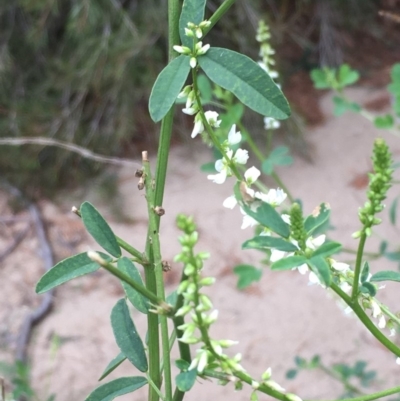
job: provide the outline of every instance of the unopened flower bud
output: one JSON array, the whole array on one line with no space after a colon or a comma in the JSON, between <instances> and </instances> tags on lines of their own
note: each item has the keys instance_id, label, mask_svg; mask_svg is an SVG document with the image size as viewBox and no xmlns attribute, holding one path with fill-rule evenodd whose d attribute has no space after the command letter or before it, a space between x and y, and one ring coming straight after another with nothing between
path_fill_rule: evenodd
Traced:
<instances>
[{"instance_id":1,"label":"unopened flower bud","mask_svg":"<svg viewBox=\"0 0 400 401\"><path fill-rule=\"evenodd\" d=\"M190 66L191 68L195 68L197 64L197 59L195 57L191 57L190 60Z\"/></svg>"}]
</instances>

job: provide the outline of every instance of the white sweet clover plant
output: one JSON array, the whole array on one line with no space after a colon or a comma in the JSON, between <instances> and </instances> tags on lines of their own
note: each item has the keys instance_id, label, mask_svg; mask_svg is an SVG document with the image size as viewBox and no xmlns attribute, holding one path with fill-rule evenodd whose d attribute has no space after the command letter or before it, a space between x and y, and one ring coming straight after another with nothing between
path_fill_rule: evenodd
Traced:
<instances>
[{"instance_id":1,"label":"white sweet clover plant","mask_svg":"<svg viewBox=\"0 0 400 401\"><path fill-rule=\"evenodd\" d=\"M228 177L236 176L240 181L240 190L243 200L239 200L235 194L227 198L223 203L224 207L232 209L238 204L245 202L251 211L255 213L262 203L267 203L275 209L287 199L286 193L280 188L272 188L265 192L257 191L251 187L259 178L261 173L254 165L244 172L243 177L238 177L234 171L237 167L246 165L249 157L248 151L237 147L242 140L241 133L237 131L235 123L230 129L226 140L219 146L223 157L215 162L215 167L217 174L208 175L208 179L217 184L223 184ZM282 220L290 226L291 234L286 240L295 246L296 250L292 252L288 252L270 247L270 263L274 263L297 255L309 256L318 251L326 241L326 236L322 234L315 237L308 235L304 229L304 220L299 207L295 203L291 209L291 214L281 214ZM368 274L358 284L356 288L365 287L356 295L364 311L371 311L371 315L377 322L378 327L382 329L386 327L390 328L390 336L394 336L396 331L395 327L399 324L399 318L395 315L384 305L376 299L375 294L380 287L368 281L372 276ZM340 290L351 295L354 290L354 272L348 264L337 261L329 256L325 262L329 270L329 274ZM192 115L196 113L192 138L207 130L202 120L202 107L196 96L193 84L185 87L178 97L187 97L186 106L182 112ZM274 80L280 75L272 69L275 64L273 59L274 51L269 43L270 35L268 27L264 23L260 23L257 39L261 44L260 54L263 60L258 63ZM377 141L375 148L375 157L380 152L385 154L375 167L378 171L378 177L381 173L384 177L375 188L375 200L377 192L386 193L391 178L390 155L382 141ZM193 361L191 367L197 366L198 370L203 371L207 366L208 360L213 361L218 356L222 361L225 357L216 341L216 351L209 343L198 350L198 355ZM309 284L317 284L326 288L330 285L325 281L318 269L314 267L309 263L302 263L292 268L298 270L302 274L309 274ZM185 333L181 341L198 342L202 339L191 336L199 323L199 319L196 315L192 315L193 321L184 325ZM360 216L367 215L360 221L377 224L381 221L373 216L382 210L383 206L373 207L368 203L364 212L360 210ZM204 111L204 116L208 124L208 129L219 128L221 121L216 111ZM242 229L259 225L259 221L248 214L241 205L240 210L243 215ZM269 117L264 117L265 129L275 129L280 126L279 121ZM192 283L190 287L187 280L179 289L182 293L189 288L189 294L183 294L192 299L196 286ZM273 232L267 227L262 227L259 236L272 236ZM209 322L216 320L217 314L214 310L209 317L204 318L208 329ZM188 313L191 309L188 302L178 313ZM197 270L191 266L189 270L194 274L198 274ZM239 360L237 355L230 363L235 364ZM191 60L191 67L196 68L197 62ZM371 231L369 226L365 231L369 236ZM348 306L345 311L352 311L352 307ZM378 204L385 196L378 197ZM186 50L192 57L196 55ZM225 373L231 373L228 367ZM211 306L211 301L207 300L208 305ZM314 215L318 216L319 208ZM355 236L361 236L357 232Z\"/></svg>"},{"instance_id":2,"label":"white sweet clover plant","mask_svg":"<svg viewBox=\"0 0 400 401\"><path fill-rule=\"evenodd\" d=\"M149 113L155 123L161 121L159 153L154 179L146 151L142 155L143 168L136 172L139 190L145 190L149 221L145 248L142 252L115 235L105 220L92 204L85 202L73 211L82 218L87 230L104 251L78 254L60 262L46 273L37 284L36 291L42 293L70 280L102 267L120 280L127 296L119 300L111 311L111 323L116 342L121 352L106 368L101 378L106 377L126 359L142 373L138 376L115 379L100 386L87 397L87 401L109 400L148 385L148 401L181 401L195 383L197 377L216 378L220 384L233 383L238 390L245 384L251 388L250 401L256 401L260 392L282 401L302 401L298 395L287 393L283 387L272 379L270 367L258 379L251 376L241 364L241 354L230 355L229 348L237 343L231 340L212 338L209 328L218 320L218 312L202 288L215 284L214 277L202 277L203 263L208 253L194 253L198 235L192 218L179 215L176 223L183 233L180 239L182 250L174 261L183 264L182 278L175 296L166 297L163 275L171 266L162 258L159 232L160 218L165 212L162 204L173 119L174 104L177 97L187 98L183 113L194 116L192 138L202 135L220 151L221 158L215 162L215 172L206 178L217 184L223 184L234 177L233 194L223 201L223 206L232 209L238 206L243 216L242 229L255 227L256 236L245 242L243 248L260 250L267 255L272 270L297 270L302 274L308 274L309 282L333 291L384 347L397 357L396 362L400 364L400 348L381 331L386 328L393 337L399 325L399 317L377 299L378 282L387 280L400 281L400 273L388 271L371 274L368 263L363 260L365 242L380 221L376 216L384 207L383 202L392 180L391 156L387 146L381 138L375 141L373 156L374 171L370 176L368 200L358 212L362 228L353 235L359 243L354 267L336 260L332 256L340 250L340 244L329 240L319 230L329 220L329 205L321 204L311 216L304 217L301 207L282 188L266 188L260 178L260 170L255 166L248 167L249 153L240 146L246 142L254 150L247 137L245 142L235 123L231 126L222 141L214 134L214 129L220 129L221 120L217 111L202 109L196 74L200 68L215 84L232 93L246 106L266 117L265 126L268 130L278 128L279 120L290 116L290 107L273 78L277 78L273 59L274 51L269 44L270 34L267 26L261 23L257 36L261 46L261 65L245 56L227 49L213 48L203 42L205 35L235 1L225 0L209 21L204 21L205 0L184 0L182 8L179 0L168 0L170 37L169 50L170 62L159 75L153 87L149 102ZM127 303L127 299L141 313L146 314L148 339L144 342L135 327ZM171 347L177 337L180 357L176 364L180 371L174 381L172 374ZM357 401L366 401L400 392L398 386L372 395L358 397ZM142 265L146 278L144 283L135 264ZM174 330L171 336L167 319L173 320ZM195 357L191 357L190 346L197 347ZM193 84L184 86L190 72ZM292 205L285 205L289 197ZM130 256L122 256L122 249ZM181 17L177 12L181 6Z\"/></svg>"}]
</instances>

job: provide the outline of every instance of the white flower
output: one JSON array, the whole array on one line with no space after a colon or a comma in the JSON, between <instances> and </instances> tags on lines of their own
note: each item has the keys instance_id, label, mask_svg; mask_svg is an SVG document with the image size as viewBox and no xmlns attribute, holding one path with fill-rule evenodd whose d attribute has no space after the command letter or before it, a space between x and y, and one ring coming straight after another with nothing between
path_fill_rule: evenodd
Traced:
<instances>
[{"instance_id":1,"label":"white flower","mask_svg":"<svg viewBox=\"0 0 400 401\"><path fill-rule=\"evenodd\" d=\"M285 251L281 251L276 249L272 249L271 253L270 260L272 263L277 261L280 260L286 256L286 252Z\"/></svg>"},{"instance_id":2,"label":"white flower","mask_svg":"<svg viewBox=\"0 0 400 401\"><path fill-rule=\"evenodd\" d=\"M271 117L264 117L264 128L267 130L272 129L276 129L280 127L280 122L275 119Z\"/></svg>"},{"instance_id":3,"label":"white flower","mask_svg":"<svg viewBox=\"0 0 400 401\"><path fill-rule=\"evenodd\" d=\"M236 132L236 124L233 124L228 134L228 143L231 145L239 144L242 138L240 131Z\"/></svg>"},{"instance_id":4,"label":"white flower","mask_svg":"<svg viewBox=\"0 0 400 401\"><path fill-rule=\"evenodd\" d=\"M309 275L309 284L312 285L316 284L321 285L323 284L321 282L317 275L313 272L311 271Z\"/></svg>"},{"instance_id":5,"label":"white flower","mask_svg":"<svg viewBox=\"0 0 400 401\"><path fill-rule=\"evenodd\" d=\"M287 196L287 195L282 189L278 188L276 189L270 189L267 194L262 193L260 192L256 192L255 194L255 198L257 198L266 203L268 203L272 205L273 206L278 206L283 203Z\"/></svg>"},{"instance_id":6,"label":"white flower","mask_svg":"<svg viewBox=\"0 0 400 401\"><path fill-rule=\"evenodd\" d=\"M234 195L232 195L224 200L223 205L226 208L233 209L237 204L238 203Z\"/></svg>"},{"instance_id":7,"label":"white flower","mask_svg":"<svg viewBox=\"0 0 400 401\"><path fill-rule=\"evenodd\" d=\"M182 108L182 112L188 115L193 115L197 113L198 111L197 107L185 107L183 110ZM203 129L204 131L204 128Z\"/></svg>"},{"instance_id":8,"label":"white flower","mask_svg":"<svg viewBox=\"0 0 400 401\"><path fill-rule=\"evenodd\" d=\"M289 225L290 225L290 215L286 214L282 214L281 217L283 221Z\"/></svg>"},{"instance_id":9,"label":"white flower","mask_svg":"<svg viewBox=\"0 0 400 401\"><path fill-rule=\"evenodd\" d=\"M197 51L197 55L203 55L209 50L210 46L211 45L207 44L203 46ZM199 43L201 43L200 41Z\"/></svg>"},{"instance_id":10,"label":"white flower","mask_svg":"<svg viewBox=\"0 0 400 401\"><path fill-rule=\"evenodd\" d=\"M304 264L301 265L297 267L298 270L300 274L304 275L305 274L309 271L308 265L304 263Z\"/></svg>"},{"instance_id":11,"label":"white flower","mask_svg":"<svg viewBox=\"0 0 400 401\"><path fill-rule=\"evenodd\" d=\"M201 120L199 119L195 120L194 127L191 136L193 138L195 138L198 134L203 132L204 130L204 126Z\"/></svg>"},{"instance_id":12,"label":"white flower","mask_svg":"<svg viewBox=\"0 0 400 401\"><path fill-rule=\"evenodd\" d=\"M234 161L235 162L239 164L246 164L249 157L248 152L249 151L245 150L238 148L233 159Z\"/></svg>"},{"instance_id":13,"label":"white flower","mask_svg":"<svg viewBox=\"0 0 400 401\"><path fill-rule=\"evenodd\" d=\"M375 318L379 316L382 312L380 307L376 301L374 300L372 300L370 306L371 304L372 310L372 316Z\"/></svg>"},{"instance_id":14,"label":"white flower","mask_svg":"<svg viewBox=\"0 0 400 401\"><path fill-rule=\"evenodd\" d=\"M386 327L386 320L384 315L382 314L380 318L378 323L378 327L382 329Z\"/></svg>"},{"instance_id":15,"label":"white flower","mask_svg":"<svg viewBox=\"0 0 400 401\"><path fill-rule=\"evenodd\" d=\"M197 59L195 57L191 57L190 60L190 64L191 68L195 68L197 64Z\"/></svg>"},{"instance_id":16,"label":"white flower","mask_svg":"<svg viewBox=\"0 0 400 401\"><path fill-rule=\"evenodd\" d=\"M175 45L174 47L173 45L173 49L178 53L183 54L189 54L191 53L191 49L189 48L188 47Z\"/></svg>"},{"instance_id":17,"label":"white flower","mask_svg":"<svg viewBox=\"0 0 400 401\"><path fill-rule=\"evenodd\" d=\"M396 360L396 364L400 365L400 358L399 356Z\"/></svg>"},{"instance_id":18,"label":"white flower","mask_svg":"<svg viewBox=\"0 0 400 401\"><path fill-rule=\"evenodd\" d=\"M216 127L217 129L220 125L222 120L218 120L219 115L217 112L213 111L207 111L204 113L207 121L210 125L212 127Z\"/></svg>"},{"instance_id":19,"label":"white flower","mask_svg":"<svg viewBox=\"0 0 400 401\"><path fill-rule=\"evenodd\" d=\"M336 270L341 272L345 272L351 269L349 265L345 263L339 262L334 261L331 265L332 268Z\"/></svg>"},{"instance_id":20,"label":"white flower","mask_svg":"<svg viewBox=\"0 0 400 401\"><path fill-rule=\"evenodd\" d=\"M208 360L208 354L206 350L205 350L200 354L199 359L199 361L197 367L197 371L200 373L202 373L207 364Z\"/></svg>"},{"instance_id":21,"label":"white flower","mask_svg":"<svg viewBox=\"0 0 400 401\"><path fill-rule=\"evenodd\" d=\"M257 168L253 166L254 167L249 168L244 174L245 179L247 184L250 185L252 184L257 180L261 173Z\"/></svg>"},{"instance_id":22,"label":"white flower","mask_svg":"<svg viewBox=\"0 0 400 401\"><path fill-rule=\"evenodd\" d=\"M229 165L231 162L239 164L246 164L248 157L248 150L238 149L232 158L233 150L229 149L226 153L226 158L220 159L215 162L215 168L219 174L209 175L208 174L207 178L215 183L220 184L224 183L227 177L232 175L231 169Z\"/></svg>"},{"instance_id":23,"label":"white flower","mask_svg":"<svg viewBox=\"0 0 400 401\"><path fill-rule=\"evenodd\" d=\"M352 286L350 285L345 281L345 282L340 283L339 286L342 290L343 291L349 294L352 290Z\"/></svg>"},{"instance_id":24,"label":"white flower","mask_svg":"<svg viewBox=\"0 0 400 401\"><path fill-rule=\"evenodd\" d=\"M309 249L314 250L321 246L325 241L326 237L325 235L321 235L315 238L311 237L309 237L306 242L306 247Z\"/></svg>"},{"instance_id":25,"label":"white flower","mask_svg":"<svg viewBox=\"0 0 400 401\"><path fill-rule=\"evenodd\" d=\"M243 220L242 222L241 229L245 229L249 227L252 227L259 224L257 220L246 214L246 213L241 207L240 210L243 216ZM253 205L250 207L253 208Z\"/></svg>"}]
</instances>

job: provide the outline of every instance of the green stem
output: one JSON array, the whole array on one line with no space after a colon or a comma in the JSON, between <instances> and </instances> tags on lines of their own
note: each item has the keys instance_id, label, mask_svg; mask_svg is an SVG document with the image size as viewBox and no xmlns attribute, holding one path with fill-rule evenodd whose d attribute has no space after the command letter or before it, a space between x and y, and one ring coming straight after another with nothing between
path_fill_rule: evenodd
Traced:
<instances>
[{"instance_id":1,"label":"green stem","mask_svg":"<svg viewBox=\"0 0 400 401\"><path fill-rule=\"evenodd\" d=\"M165 398L162 394L157 385L154 383L149 375L147 375L147 379L150 386L157 394L163 401L165 400Z\"/></svg>"},{"instance_id":2,"label":"green stem","mask_svg":"<svg viewBox=\"0 0 400 401\"><path fill-rule=\"evenodd\" d=\"M99 256L100 257L93 260L99 263L102 267L108 271L113 275L129 285L156 305L160 306L167 312L171 312L171 307L162 299L156 296L153 292L149 291L146 287L144 287L134 280L132 279L120 270L110 263L103 259Z\"/></svg>"},{"instance_id":3,"label":"green stem","mask_svg":"<svg viewBox=\"0 0 400 401\"><path fill-rule=\"evenodd\" d=\"M208 28L204 29L203 30L203 38L212 28L222 17L236 1L237 0L225 0L209 19L211 23L211 24Z\"/></svg>"},{"instance_id":4,"label":"green stem","mask_svg":"<svg viewBox=\"0 0 400 401\"><path fill-rule=\"evenodd\" d=\"M159 217L156 213L155 192L154 184L151 173L149 162L147 156L147 152L143 152L143 159L144 177L146 192L146 198L148 207L149 227L149 240L153 255L155 277L157 296L164 300L165 300L165 292L163 276L161 250L159 238ZM165 395L167 401L172 401L172 386L171 365L169 345L169 339L167 317L161 314L159 317L161 329L161 339L164 367L164 375Z\"/></svg>"},{"instance_id":5,"label":"green stem","mask_svg":"<svg viewBox=\"0 0 400 401\"><path fill-rule=\"evenodd\" d=\"M400 348L395 344L388 339L375 325L368 316L362 308L357 301L353 301L351 297L341 290L339 286L332 282L330 288L340 296L353 311L364 325L379 342L398 357L400 357Z\"/></svg>"},{"instance_id":6,"label":"green stem","mask_svg":"<svg viewBox=\"0 0 400 401\"><path fill-rule=\"evenodd\" d=\"M143 266L149 263L148 262L145 258L144 254L137 250L126 242L121 238L116 236L117 242L120 247L125 250L137 259L137 262L141 264Z\"/></svg>"},{"instance_id":7,"label":"green stem","mask_svg":"<svg viewBox=\"0 0 400 401\"><path fill-rule=\"evenodd\" d=\"M378 392L371 394L352 398L342 399L339 401L371 401L395 394L400 392L400 386L399 386ZM307 401L309 400L305 400L303 401Z\"/></svg>"},{"instance_id":8,"label":"green stem","mask_svg":"<svg viewBox=\"0 0 400 401\"><path fill-rule=\"evenodd\" d=\"M355 393L363 395L364 394L361 390L354 386L347 380L344 379L334 371L324 365L320 363L319 362L318 368L324 372L326 374L332 378L342 383L346 390L351 391Z\"/></svg>"},{"instance_id":9,"label":"green stem","mask_svg":"<svg viewBox=\"0 0 400 401\"><path fill-rule=\"evenodd\" d=\"M395 387L378 392L372 394L359 396L359 397L350 398L339 400L342 401L371 401L391 395L398 393L400 393L400 386ZM269 395L279 400L284 401L288 401L290 400L287 395L280 392L272 389L265 384L261 384L257 390L261 392ZM203 373L205 376L218 379L220 380L231 381L230 377L226 374L221 372L217 372L209 369L205 369ZM238 378L242 381L250 385L252 384L253 380L251 377L244 373L240 372L234 372L233 375ZM303 400L306 401L312 401L310 400Z\"/></svg>"},{"instance_id":10,"label":"green stem","mask_svg":"<svg viewBox=\"0 0 400 401\"><path fill-rule=\"evenodd\" d=\"M355 268L354 275L353 287L352 291L351 298L353 302L356 302L358 297L359 283L361 271L361 266L363 254L363 252L366 240L367 237L364 231L362 229L362 233L360 238L357 252Z\"/></svg>"}]
</instances>

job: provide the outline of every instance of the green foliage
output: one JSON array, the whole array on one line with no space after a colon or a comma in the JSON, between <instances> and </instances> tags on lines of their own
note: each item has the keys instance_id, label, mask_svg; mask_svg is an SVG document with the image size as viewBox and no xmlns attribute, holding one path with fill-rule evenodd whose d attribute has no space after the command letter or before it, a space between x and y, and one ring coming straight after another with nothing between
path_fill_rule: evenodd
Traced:
<instances>
[{"instance_id":1,"label":"green foliage","mask_svg":"<svg viewBox=\"0 0 400 401\"><path fill-rule=\"evenodd\" d=\"M345 112L350 111L355 112L359 112L361 111L361 107L358 103L350 101L342 97L336 96L334 96L333 99L334 107L333 114L337 117L342 116Z\"/></svg>"},{"instance_id":2,"label":"green foliage","mask_svg":"<svg viewBox=\"0 0 400 401\"><path fill-rule=\"evenodd\" d=\"M326 242L319 247L313 252L313 256L328 257L336 253L340 252L342 245L339 243L332 241L328 241L330 242Z\"/></svg>"},{"instance_id":3,"label":"green foliage","mask_svg":"<svg viewBox=\"0 0 400 401\"><path fill-rule=\"evenodd\" d=\"M230 91L246 106L262 115L266 115L278 119L286 119L290 114L290 108L285 98L280 90L264 70L256 63L248 57L236 52L226 49L213 47L204 55L199 57L198 61L201 68L210 79L218 85L225 89Z\"/></svg>"},{"instance_id":4,"label":"green foliage","mask_svg":"<svg viewBox=\"0 0 400 401\"><path fill-rule=\"evenodd\" d=\"M382 129L388 129L393 128L394 124L394 119L392 115L390 114L385 114L387 115L379 116L375 117L374 122L374 124L377 128Z\"/></svg>"},{"instance_id":5,"label":"green foliage","mask_svg":"<svg viewBox=\"0 0 400 401\"><path fill-rule=\"evenodd\" d=\"M330 208L328 204L324 203L322 203L315 211L314 213L306 218L304 222L304 227L309 235L315 232L317 228L321 226L329 220L330 214Z\"/></svg>"},{"instance_id":6,"label":"green foliage","mask_svg":"<svg viewBox=\"0 0 400 401\"><path fill-rule=\"evenodd\" d=\"M247 241L242 244L242 249L264 249L273 248L281 251L290 252L295 252L299 248L292 243L284 240L280 238L269 236L263 236L259 235Z\"/></svg>"},{"instance_id":7,"label":"green foliage","mask_svg":"<svg viewBox=\"0 0 400 401\"><path fill-rule=\"evenodd\" d=\"M372 275L372 278L371 276L370 281L376 282L385 281L395 281L400 282L400 272L392 271L381 271Z\"/></svg>"},{"instance_id":8,"label":"green foliage","mask_svg":"<svg viewBox=\"0 0 400 401\"><path fill-rule=\"evenodd\" d=\"M124 282L121 283L123 287L126 295L128 299L135 308L142 313L147 314L149 307L149 303L148 299L143 296L130 286ZM139 284L144 287L144 284L141 276L138 270L134 264L126 257L123 257L119 259L117 264L119 269Z\"/></svg>"},{"instance_id":9,"label":"green foliage","mask_svg":"<svg viewBox=\"0 0 400 401\"><path fill-rule=\"evenodd\" d=\"M102 374L99 379L99 381L103 380L106 377L118 367L123 362L127 359L125 355L121 352L112 360L110 362L107 366Z\"/></svg>"},{"instance_id":10,"label":"green foliage","mask_svg":"<svg viewBox=\"0 0 400 401\"><path fill-rule=\"evenodd\" d=\"M125 377L119 378L107 383L100 386L93 391L84 401L111 401L117 397L126 394L131 393L142 387L147 383L147 379L144 377L135 376L137 377Z\"/></svg>"},{"instance_id":11,"label":"green foliage","mask_svg":"<svg viewBox=\"0 0 400 401\"><path fill-rule=\"evenodd\" d=\"M289 149L284 146L280 146L273 149L266 159L262 162L262 171L266 174L270 175L274 172L275 166L287 166L293 164L293 158L289 153Z\"/></svg>"},{"instance_id":12,"label":"green foliage","mask_svg":"<svg viewBox=\"0 0 400 401\"><path fill-rule=\"evenodd\" d=\"M340 91L346 87L351 85L355 83L359 80L359 74L356 70L352 70L348 64L342 64L338 69L326 67L322 69L316 69L312 70L310 74L314 84L315 88L320 89L332 89Z\"/></svg>"},{"instance_id":13,"label":"green foliage","mask_svg":"<svg viewBox=\"0 0 400 401\"><path fill-rule=\"evenodd\" d=\"M329 266L327 262L324 257L320 256L316 256L314 254L309 260L308 258L307 263L317 275L322 284L323 284L327 287L329 287L332 279L331 275L331 271Z\"/></svg>"},{"instance_id":14,"label":"green foliage","mask_svg":"<svg viewBox=\"0 0 400 401\"><path fill-rule=\"evenodd\" d=\"M36 288L36 292L40 294L75 278L95 271L99 269L99 264L93 261L88 257L86 251L85 253L81 253L63 260L58 263L51 269L43 275L37 284ZM107 255L99 252L99 255L104 259L109 261L112 259Z\"/></svg>"},{"instance_id":15,"label":"green foliage","mask_svg":"<svg viewBox=\"0 0 400 401\"><path fill-rule=\"evenodd\" d=\"M250 265L244 264L234 266L233 271L238 277L237 288L239 289L243 289L255 282L257 282L261 279L262 275L262 270Z\"/></svg>"},{"instance_id":16,"label":"green foliage","mask_svg":"<svg viewBox=\"0 0 400 401\"><path fill-rule=\"evenodd\" d=\"M177 375L175 381L177 386L180 391L185 392L189 391L193 386L195 383L197 376L197 372L196 368L191 370L183 371Z\"/></svg>"},{"instance_id":17,"label":"green foliage","mask_svg":"<svg viewBox=\"0 0 400 401\"><path fill-rule=\"evenodd\" d=\"M308 261L306 257L300 255L296 255L294 256L290 256L279 260L273 263L272 262L271 269L274 270L291 270L307 262Z\"/></svg>"},{"instance_id":18,"label":"green foliage","mask_svg":"<svg viewBox=\"0 0 400 401\"><path fill-rule=\"evenodd\" d=\"M193 23L197 25L204 20L204 15L206 0L184 0L182 6L182 10L180 15L179 24L179 31L181 42L185 47L191 47L192 43L192 38L185 35L185 29L188 23Z\"/></svg>"},{"instance_id":19,"label":"green foliage","mask_svg":"<svg viewBox=\"0 0 400 401\"><path fill-rule=\"evenodd\" d=\"M184 55L180 55L168 64L159 75L154 85L150 96L149 105L149 111L153 121L158 122L166 115L174 103L186 80L190 70L189 57Z\"/></svg>"},{"instance_id":20,"label":"green foliage","mask_svg":"<svg viewBox=\"0 0 400 401\"><path fill-rule=\"evenodd\" d=\"M121 250L117 242L117 240L109 225L94 206L88 202L84 202L81 206L80 211L82 218L85 227L89 233L100 246L112 255L116 257L121 257Z\"/></svg>"},{"instance_id":21,"label":"green foliage","mask_svg":"<svg viewBox=\"0 0 400 401\"><path fill-rule=\"evenodd\" d=\"M142 341L131 318L128 308L124 299L120 299L114 307L111 314L111 323L114 334L115 340L122 352L126 357L136 368L142 372L146 372L148 368L147 358Z\"/></svg>"}]
</instances>

